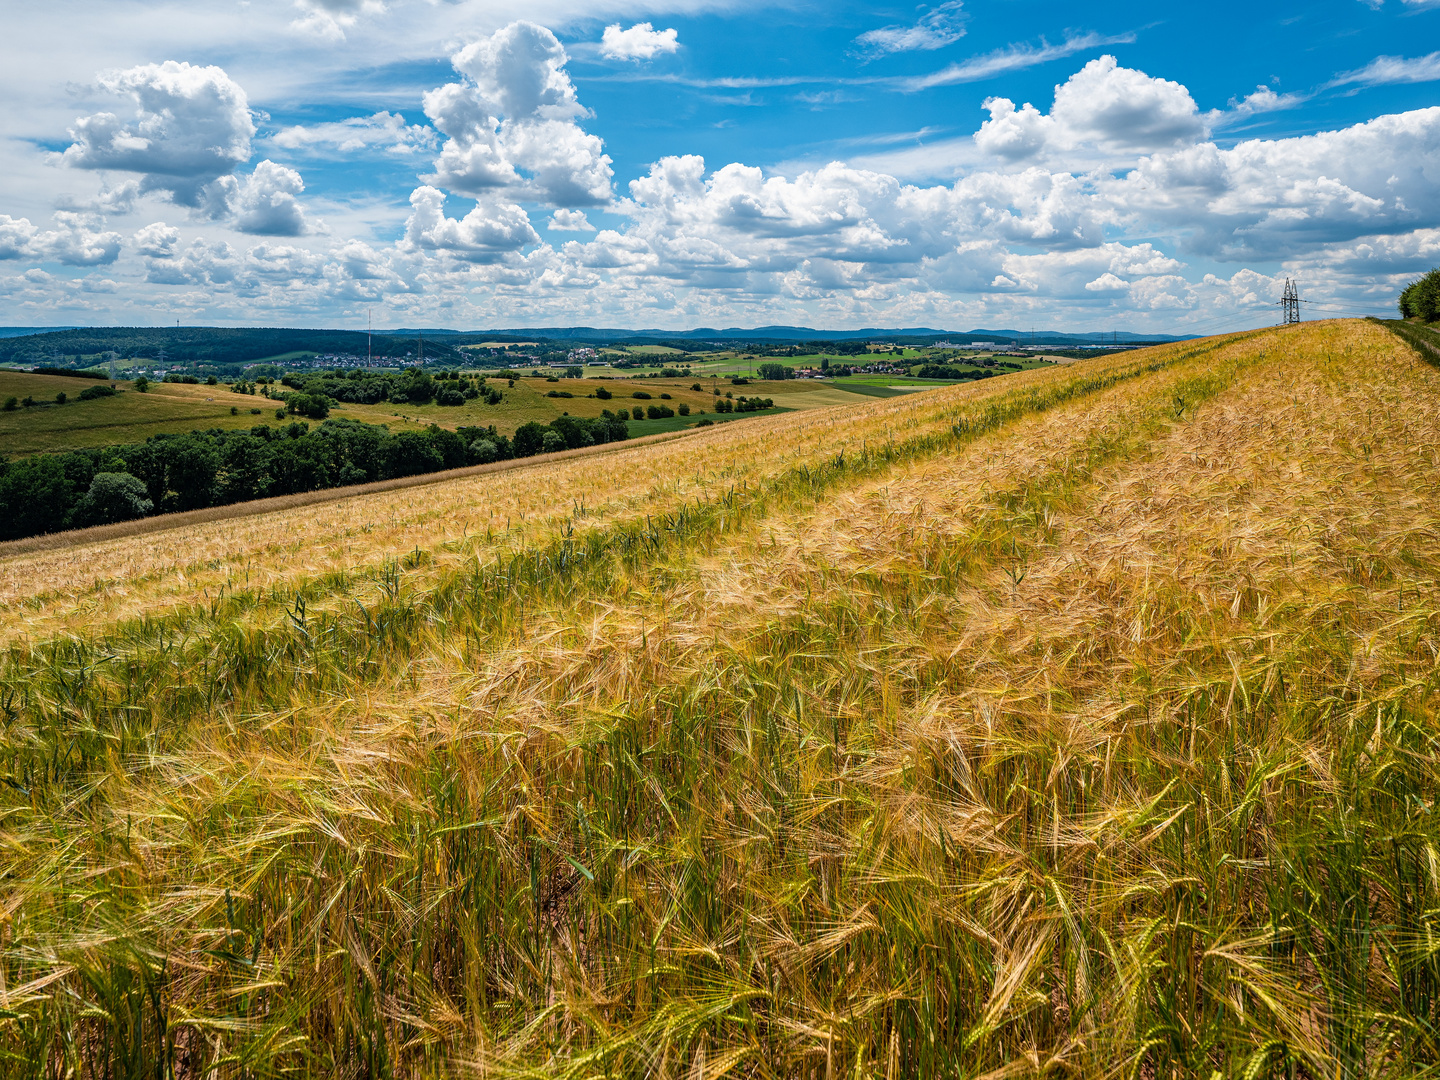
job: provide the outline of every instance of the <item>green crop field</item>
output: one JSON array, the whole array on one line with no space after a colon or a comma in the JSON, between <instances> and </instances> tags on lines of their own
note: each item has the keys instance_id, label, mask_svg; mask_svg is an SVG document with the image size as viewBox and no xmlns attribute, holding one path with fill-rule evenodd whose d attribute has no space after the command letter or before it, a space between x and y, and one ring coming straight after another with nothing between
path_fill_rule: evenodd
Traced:
<instances>
[{"instance_id":1,"label":"green crop field","mask_svg":"<svg viewBox=\"0 0 1440 1080\"><path fill-rule=\"evenodd\" d=\"M1409 1078L1435 1075L1440 1047L1440 370L1382 325L1340 320L1192 341L879 400L828 388L848 402L430 484L133 535L75 533L46 550L0 549L0 1076L47 1077L885 1078Z\"/></svg>"}]
</instances>

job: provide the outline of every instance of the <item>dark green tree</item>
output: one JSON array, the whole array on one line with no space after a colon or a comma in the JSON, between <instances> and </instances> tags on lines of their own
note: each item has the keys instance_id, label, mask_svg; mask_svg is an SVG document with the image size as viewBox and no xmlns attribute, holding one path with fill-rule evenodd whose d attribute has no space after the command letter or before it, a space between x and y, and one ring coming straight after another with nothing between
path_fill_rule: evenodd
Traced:
<instances>
[{"instance_id":1,"label":"dark green tree","mask_svg":"<svg viewBox=\"0 0 1440 1080\"><path fill-rule=\"evenodd\" d=\"M75 527L84 527L128 521L146 516L153 511L154 505L148 496L145 484L135 476L124 472L100 472L95 474L86 492L75 505L70 524Z\"/></svg>"}]
</instances>

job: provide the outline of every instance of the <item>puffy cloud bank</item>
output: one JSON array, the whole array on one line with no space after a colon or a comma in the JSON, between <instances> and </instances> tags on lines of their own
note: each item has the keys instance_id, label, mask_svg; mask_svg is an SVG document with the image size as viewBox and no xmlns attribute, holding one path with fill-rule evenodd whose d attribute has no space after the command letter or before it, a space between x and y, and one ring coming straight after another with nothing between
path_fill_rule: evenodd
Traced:
<instances>
[{"instance_id":1,"label":"puffy cloud bank","mask_svg":"<svg viewBox=\"0 0 1440 1080\"><path fill-rule=\"evenodd\" d=\"M1352 304L1383 298L1440 252L1440 107L1389 115L1333 132L1221 146L1212 135L1240 117L1295 104L1263 88L1223 112L1202 112L1186 87L1100 56L1058 86L1048 104L990 98L970 140L971 168L952 183L910 183L871 158L870 168L836 161L780 175L747 164L668 155L620 187L567 70L567 51L545 27L519 21L468 44L451 58L457 78L424 94L423 109L438 133L390 113L278 132L272 146L298 153L433 153L432 169L410 193L401 235L296 243L245 240L246 234L295 239L315 232L303 209L304 180L296 169L264 159L246 173L255 132L244 94L220 69L156 64L104 77L101 85L137 105L133 120L101 112L77 122L63 164L131 175L139 193L188 207L189 224L154 221L125 238L106 229L100 211L57 214L53 229L0 216L0 260L128 265L177 309L338 313L380 299L412 317L468 325L599 320L663 325L797 321L845 325L978 324L998 320L1207 329L1206 320L1260 311L1273 302L1275 267ZM959 5L947 3L869 46L929 48L920 34L959 33ZM612 36L612 55L642 59L656 32L644 23ZM31 297L52 286L21 277L0 278L0 292ZM119 206L124 186L106 196Z\"/></svg>"},{"instance_id":2,"label":"puffy cloud bank","mask_svg":"<svg viewBox=\"0 0 1440 1080\"><path fill-rule=\"evenodd\" d=\"M230 220L240 232L295 236L311 231L296 197L305 187L299 172L264 159L248 177L237 177L234 172L251 158L255 127L244 90L220 68L172 61L101 74L97 81L101 90L133 100L137 110L130 121L106 111L77 119L69 133L73 143L56 157L60 164L74 168L138 174L137 193L161 193L201 217Z\"/></svg>"}]
</instances>

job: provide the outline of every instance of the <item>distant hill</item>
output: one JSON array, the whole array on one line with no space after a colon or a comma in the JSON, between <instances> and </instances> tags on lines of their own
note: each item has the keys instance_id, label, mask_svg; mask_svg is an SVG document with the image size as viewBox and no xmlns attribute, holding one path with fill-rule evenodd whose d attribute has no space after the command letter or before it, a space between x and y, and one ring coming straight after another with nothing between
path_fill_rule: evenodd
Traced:
<instances>
[{"instance_id":1,"label":"distant hill","mask_svg":"<svg viewBox=\"0 0 1440 1080\"><path fill-rule=\"evenodd\" d=\"M113 351L119 360L138 358L153 362L223 366L243 365L295 353L332 353L362 357L369 353L377 358L402 359L419 350L414 338L377 334L367 343L367 334L357 331L320 329L182 327L74 328L0 339L0 362L68 366L93 362L98 355ZM458 362L463 357L447 344L426 341L426 358L441 362Z\"/></svg>"},{"instance_id":2,"label":"distant hill","mask_svg":"<svg viewBox=\"0 0 1440 1080\"><path fill-rule=\"evenodd\" d=\"M1197 335L1137 335L1129 332L1075 334L982 329L963 331L922 327L908 328L869 328L854 330L827 330L805 327L770 325L750 329L740 328L717 329L704 327L681 331L650 329L638 330L588 327L512 328L468 332L465 337L504 340L510 338L605 342L648 339L683 341L751 341L760 342L834 340L878 340L904 342L946 340L959 344L981 341L1010 344L1064 345L1109 343L1166 342L1191 339ZM427 334L444 332L426 330Z\"/></svg>"},{"instance_id":3,"label":"distant hill","mask_svg":"<svg viewBox=\"0 0 1440 1080\"><path fill-rule=\"evenodd\" d=\"M0 327L0 339L31 336L81 328L70 326L56 326L52 327Z\"/></svg>"},{"instance_id":4,"label":"distant hill","mask_svg":"<svg viewBox=\"0 0 1440 1080\"><path fill-rule=\"evenodd\" d=\"M940 340L960 345L986 341L1004 346L1029 344L1060 347L1090 344L1167 342L1186 339L1163 335L1034 333L1006 330L957 331L923 327L835 330L773 325L754 328L697 328L683 331L582 327L517 328L461 331L443 328L383 330L367 333L332 329L188 327L0 328L0 364L84 366L113 351L117 359L181 365L204 365L221 369L275 359L295 359L295 354L324 353L403 360L418 356L423 338L426 361L439 364L462 363L467 357L458 347L488 341L545 341L555 351L578 345L664 344L695 352L750 344L783 344L819 341L880 341L910 345L928 345Z\"/></svg>"}]
</instances>

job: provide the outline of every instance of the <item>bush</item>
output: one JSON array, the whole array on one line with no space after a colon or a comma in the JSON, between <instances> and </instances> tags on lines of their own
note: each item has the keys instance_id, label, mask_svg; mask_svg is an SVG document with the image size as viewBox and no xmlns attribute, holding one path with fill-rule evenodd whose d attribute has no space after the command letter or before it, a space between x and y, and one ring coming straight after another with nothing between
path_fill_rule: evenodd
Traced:
<instances>
[{"instance_id":1,"label":"bush","mask_svg":"<svg viewBox=\"0 0 1440 1080\"><path fill-rule=\"evenodd\" d=\"M477 464L489 464L499 459L498 449L495 443L487 439L473 441L469 448L471 456Z\"/></svg>"},{"instance_id":2,"label":"bush","mask_svg":"<svg viewBox=\"0 0 1440 1080\"><path fill-rule=\"evenodd\" d=\"M100 472L95 474L86 493L75 506L71 523L78 528L127 521L146 516L154 510L154 503L148 496L146 485L135 476L124 472Z\"/></svg>"},{"instance_id":3,"label":"bush","mask_svg":"<svg viewBox=\"0 0 1440 1080\"><path fill-rule=\"evenodd\" d=\"M233 416L238 416L239 412L238 407L232 406L229 413Z\"/></svg>"},{"instance_id":4,"label":"bush","mask_svg":"<svg viewBox=\"0 0 1440 1080\"><path fill-rule=\"evenodd\" d=\"M636 390L631 394L632 398L637 399L648 400L653 396L648 392Z\"/></svg>"},{"instance_id":5,"label":"bush","mask_svg":"<svg viewBox=\"0 0 1440 1080\"><path fill-rule=\"evenodd\" d=\"M218 378L214 375L209 375L205 381L205 385L214 386L218 385Z\"/></svg>"},{"instance_id":6,"label":"bush","mask_svg":"<svg viewBox=\"0 0 1440 1080\"><path fill-rule=\"evenodd\" d=\"M673 417L675 414L673 410L667 406L659 405L661 406L652 405L647 408L647 415L649 419L663 419Z\"/></svg>"},{"instance_id":7,"label":"bush","mask_svg":"<svg viewBox=\"0 0 1440 1080\"><path fill-rule=\"evenodd\" d=\"M610 400L613 396L612 392L603 386L596 389L595 394L596 397L602 400Z\"/></svg>"},{"instance_id":8,"label":"bush","mask_svg":"<svg viewBox=\"0 0 1440 1080\"><path fill-rule=\"evenodd\" d=\"M55 396L55 402L60 405L66 404L67 396L65 392L61 391Z\"/></svg>"},{"instance_id":9,"label":"bush","mask_svg":"<svg viewBox=\"0 0 1440 1080\"><path fill-rule=\"evenodd\" d=\"M147 393L149 388L149 379L141 375L133 381L134 388L141 393Z\"/></svg>"},{"instance_id":10,"label":"bush","mask_svg":"<svg viewBox=\"0 0 1440 1080\"><path fill-rule=\"evenodd\" d=\"M734 385L738 386L743 385L748 385L750 380L744 377L732 377L730 381Z\"/></svg>"},{"instance_id":11,"label":"bush","mask_svg":"<svg viewBox=\"0 0 1440 1080\"><path fill-rule=\"evenodd\" d=\"M466 400L463 392L459 390L446 388L442 390L436 395L435 399L436 405L452 407L464 405Z\"/></svg>"},{"instance_id":12,"label":"bush","mask_svg":"<svg viewBox=\"0 0 1440 1080\"><path fill-rule=\"evenodd\" d=\"M552 430L544 432L541 449L543 453L551 453L567 449L567 444L564 436L557 431Z\"/></svg>"},{"instance_id":13,"label":"bush","mask_svg":"<svg viewBox=\"0 0 1440 1080\"><path fill-rule=\"evenodd\" d=\"M101 384L87 387L78 395L78 400L84 401L97 399L104 397L115 396L118 392L113 386Z\"/></svg>"},{"instance_id":14,"label":"bush","mask_svg":"<svg viewBox=\"0 0 1440 1080\"><path fill-rule=\"evenodd\" d=\"M695 427L713 426L713 421L708 418L702 418L696 422Z\"/></svg>"},{"instance_id":15,"label":"bush","mask_svg":"<svg viewBox=\"0 0 1440 1080\"><path fill-rule=\"evenodd\" d=\"M250 411L251 415L261 415L262 411L260 408L251 408Z\"/></svg>"},{"instance_id":16,"label":"bush","mask_svg":"<svg viewBox=\"0 0 1440 1080\"><path fill-rule=\"evenodd\" d=\"M698 392L702 390L702 386L698 383L691 384L690 390Z\"/></svg>"},{"instance_id":17,"label":"bush","mask_svg":"<svg viewBox=\"0 0 1440 1080\"><path fill-rule=\"evenodd\" d=\"M275 419L284 419L286 415L286 411L284 407L275 409Z\"/></svg>"},{"instance_id":18,"label":"bush","mask_svg":"<svg viewBox=\"0 0 1440 1080\"><path fill-rule=\"evenodd\" d=\"M19 400L16 396L10 396L5 401L3 407L4 412L14 411L18 408Z\"/></svg>"},{"instance_id":19,"label":"bush","mask_svg":"<svg viewBox=\"0 0 1440 1080\"><path fill-rule=\"evenodd\" d=\"M691 409L689 405L683 403L678 406L677 411L680 416L686 416L690 415Z\"/></svg>"},{"instance_id":20,"label":"bush","mask_svg":"<svg viewBox=\"0 0 1440 1080\"><path fill-rule=\"evenodd\" d=\"M169 383L199 385L199 380L196 376L172 373L164 376L164 382Z\"/></svg>"},{"instance_id":21,"label":"bush","mask_svg":"<svg viewBox=\"0 0 1440 1080\"><path fill-rule=\"evenodd\" d=\"M663 400L672 400L672 395L668 393L661 393L659 397Z\"/></svg>"}]
</instances>

